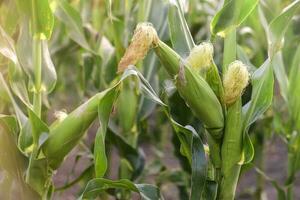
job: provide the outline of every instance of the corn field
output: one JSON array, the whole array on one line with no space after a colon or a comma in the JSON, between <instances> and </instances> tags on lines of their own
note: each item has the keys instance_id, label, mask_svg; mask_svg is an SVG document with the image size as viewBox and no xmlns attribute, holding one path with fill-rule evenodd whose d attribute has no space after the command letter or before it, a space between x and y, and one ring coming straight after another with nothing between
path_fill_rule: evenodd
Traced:
<instances>
[{"instance_id":1,"label":"corn field","mask_svg":"<svg viewBox=\"0 0 300 200\"><path fill-rule=\"evenodd\" d=\"M0 199L7 200L63 199L140 200L274 200L300 200L300 103L300 0L0 0Z\"/></svg>"}]
</instances>

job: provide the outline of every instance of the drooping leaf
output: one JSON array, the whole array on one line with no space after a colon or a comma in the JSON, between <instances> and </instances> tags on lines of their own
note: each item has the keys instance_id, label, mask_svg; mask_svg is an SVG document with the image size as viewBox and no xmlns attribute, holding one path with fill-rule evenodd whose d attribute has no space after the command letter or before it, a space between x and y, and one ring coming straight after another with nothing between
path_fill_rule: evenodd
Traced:
<instances>
[{"instance_id":1,"label":"drooping leaf","mask_svg":"<svg viewBox=\"0 0 300 200\"><path fill-rule=\"evenodd\" d=\"M105 140L107 128L107 126L109 119L110 114L112 110L113 103L114 103L117 96L117 92L116 89L112 89L102 98L98 106L98 116L100 124L100 126L97 132L95 140L94 151L94 157L95 167L96 177L101 179L104 175L107 169L107 159L105 149Z\"/></svg>"},{"instance_id":2,"label":"drooping leaf","mask_svg":"<svg viewBox=\"0 0 300 200\"><path fill-rule=\"evenodd\" d=\"M99 194L104 191L111 188L116 189L124 189L139 193L141 197L142 200L159 200L163 199L160 194L160 192L158 188L152 185L146 184L135 184L130 181L126 179L123 179L114 181L102 178L97 178L89 181L83 193L80 197L79 200L83 199L94 198Z\"/></svg>"}]
</instances>

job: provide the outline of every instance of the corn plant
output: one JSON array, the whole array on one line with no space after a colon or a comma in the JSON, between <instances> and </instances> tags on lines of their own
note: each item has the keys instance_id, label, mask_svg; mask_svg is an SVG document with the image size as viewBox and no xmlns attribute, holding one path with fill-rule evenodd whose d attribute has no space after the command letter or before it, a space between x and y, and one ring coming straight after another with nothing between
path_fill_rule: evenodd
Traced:
<instances>
[{"instance_id":1,"label":"corn plant","mask_svg":"<svg viewBox=\"0 0 300 200\"><path fill-rule=\"evenodd\" d=\"M256 170L261 178L269 181L275 186L279 199L292 199L294 181L299 167L298 106L298 89L299 47L295 53L291 53L292 39L283 41L285 35L297 37L292 34L289 26L300 5L298 0L291 3L281 12L282 6L276 2L276 12L270 14L267 9L270 2L254 0L225 0L222 6L220 1L140 0L113 1L97 0L88 1L46 0L0 0L0 10L3 14L0 18L0 94L0 138L0 171L5 177L0 184L0 199L61 199L60 192L77 185L81 188L76 193L78 199L108 199L111 195L118 199L133 199L132 193L137 193L143 199L163 199L165 184L171 182L179 191L179 199L218 199L227 200L236 199L236 191L239 181L247 167L252 166L255 151L261 152L260 148L251 142L257 129L262 132L273 125L266 119L273 118L280 131L288 129L288 134L283 134L289 150L288 159L289 165L287 183L282 187L258 166ZM80 158L88 160L86 167L73 181L67 180L64 185L58 186L55 181L56 174L63 166L71 152L76 152L75 165L69 166L72 175ZM282 113L276 110L278 96L273 102L274 73L279 84L280 93L288 110L288 126L284 126L276 120ZM180 169L170 170L164 162L165 146L172 143L175 157L179 162ZM154 161L148 161L148 152L142 153L143 140L154 148ZM243 30L249 27L256 30L255 35L249 39ZM289 76L285 73L284 63L291 64ZM155 184L149 184L148 177L155 174ZM273 110L265 113L274 102ZM168 141L169 134L172 133L172 142ZM117 149L117 159L112 149ZM283 60L293 58L293 62Z\"/></svg>"}]
</instances>

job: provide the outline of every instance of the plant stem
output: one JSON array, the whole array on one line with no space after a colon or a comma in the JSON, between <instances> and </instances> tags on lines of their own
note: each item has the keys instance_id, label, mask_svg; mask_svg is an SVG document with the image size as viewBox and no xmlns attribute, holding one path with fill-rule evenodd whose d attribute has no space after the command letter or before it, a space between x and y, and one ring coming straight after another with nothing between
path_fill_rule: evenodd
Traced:
<instances>
[{"instance_id":1,"label":"plant stem","mask_svg":"<svg viewBox=\"0 0 300 200\"><path fill-rule=\"evenodd\" d=\"M223 66L222 71L223 75L226 72L228 65L236 59L236 54L237 50L236 43L236 30L234 29L225 37L224 42Z\"/></svg>"},{"instance_id":2,"label":"plant stem","mask_svg":"<svg viewBox=\"0 0 300 200\"><path fill-rule=\"evenodd\" d=\"M34 66L35 84L35 88L33 100L33 109L37 116L41 116L41 93L41 71L41 40L36 38L34 38L33 41L33 62Z\"/></svg>"},{"instance_id":3,"label":"plant stem","mask_svg":"<svg viewBox=\"0 0 300 200\"><path fill-rule=\"evenodd\" d=\"M293 200L294 199L293 194L293 184L291 184L287 189L287 200Z\"/></svg>"},{"instance_id":4,"label":"plant stem","mask_svg":"<svg viewBox=\"0 0 300 200\"><path fill-rule=\"evenodd\" d=\"M287 182L290 182L289 186L287 188L287 200L291 200L295 199L293 197L293 191L294 169L294 165L295 165L293 157L295 156L291 153L289 153L288 158L288 178Z\"/></svg>"}]
</instances>

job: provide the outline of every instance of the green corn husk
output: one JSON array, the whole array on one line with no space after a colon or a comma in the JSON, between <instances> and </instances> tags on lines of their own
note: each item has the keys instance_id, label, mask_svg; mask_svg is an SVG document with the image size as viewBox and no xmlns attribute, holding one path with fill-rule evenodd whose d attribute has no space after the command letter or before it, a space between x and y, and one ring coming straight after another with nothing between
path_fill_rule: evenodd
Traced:
<instances>
[{"instance_id":1,"label":"green corn husk","mask_svg":"<svg viewBox=\"0 0 300 200\"><path fill-rule=\"evenodd\" d=\"M159 40L156 49L155 47L155 52L158 57L169 74L169 75L173 77L178 74L179 70L180 62L181 62L181 58L176 52L163 42Z\"/></svg>"},{"instance_id":2,"label":"green corn husk","mask_svg":"<svg viewBox=\"0 0 300 200\"><path fill-rule=\"evenodd\" d=\"M224 120L223 112L222 107L216 96L213 91L205 80L197 73L183 63L181 57L173 50L161 41L158 41L157 46L156 44L155 52L159 58L165 68L169 74L173 77L177 75L176 80L176 85L179 92L182 97L189 106L194 113L204 124L206 128L210 135L208 141L210 148L210 156L215 167L220 169L221 165L221 157L220 153L221 147L221 139L223 134Z\"/></svg>"},{"instance_id":3,"label":"green corn husk","mask_svg":"<svg viewBox=\"0 0 300 200\"><path fill-rule=\"evenodd\" d=\"M242 140L243 136L242 131L242 113L241 98L235 102L235 103L228 107L225 127L225 131L223 139L221 154L222 156L222 180L221 182L219 200L234 200L235 192L240 172L242 166L238 163L241 161L242 153Z\"/></svg>"},{"instance_id":4,"label":"green corn husk","mask_svg":"<svg viewBox=\"0 0 300 200\"><path fill-rule=\"evenodd\" d=\"M221 104L225 109L224 96L224 91L222 83L222 81L219 74L218 69L214 62L212 62L212 63L208 70L206 74L206 80L209 85L212 89L217 97L221 103Z\"/></svg>"},{"instance_id":5,"label":"green corn husk","mask_svg":"<svg viewBox=\"0 0 300 200\"><path fill-rule=\"evenodd\" d=\"M161 41L159 41L155 50L155 51L163 65L170 75L174 76L178 74L177 79L176 85L178 90L180 94L184 99L198 118L203 121L207 129L212 136L216 139L220 139L222 136L222 132L224 125L224 118L223 114L222 107L216 96L208 84L198 73L192 72L190 68L185 66L181 63L181 59L179 55L169 47ZM181 71L179 73L180 66L182 64Z\"/></svg>"},{"instance_id":6,"label":"green corn husk","mask_svg":"<svg viewBox=\"0 0 300 200\"><path fill-rule=\"evenodd\" d=\"M76 109L71 113L62 121L58 123L54 123L50 130L49 137L46 141L41 148L49 163L49 166L53 169L57 169L63 160L66 155L75 147L84 134L85 132L97 116L98 114L98 106L99 102L105 95L107 91L102 92L97 94Z\"/></svg>"},{"instance_id":7,"label":"green corn husk","mask_svg":"<svg viewBox=\"0 0 300 200\"><path fill-rule=\"evenodd\" d=\"M138 103L138 97L134 79L127 79L129 80L124 80L124 81L121 88L118 100L118 116L119 122L122 128L122 131L126 134L130 132L135 124L137 111Z\"/></svg>"}]
</instances>

